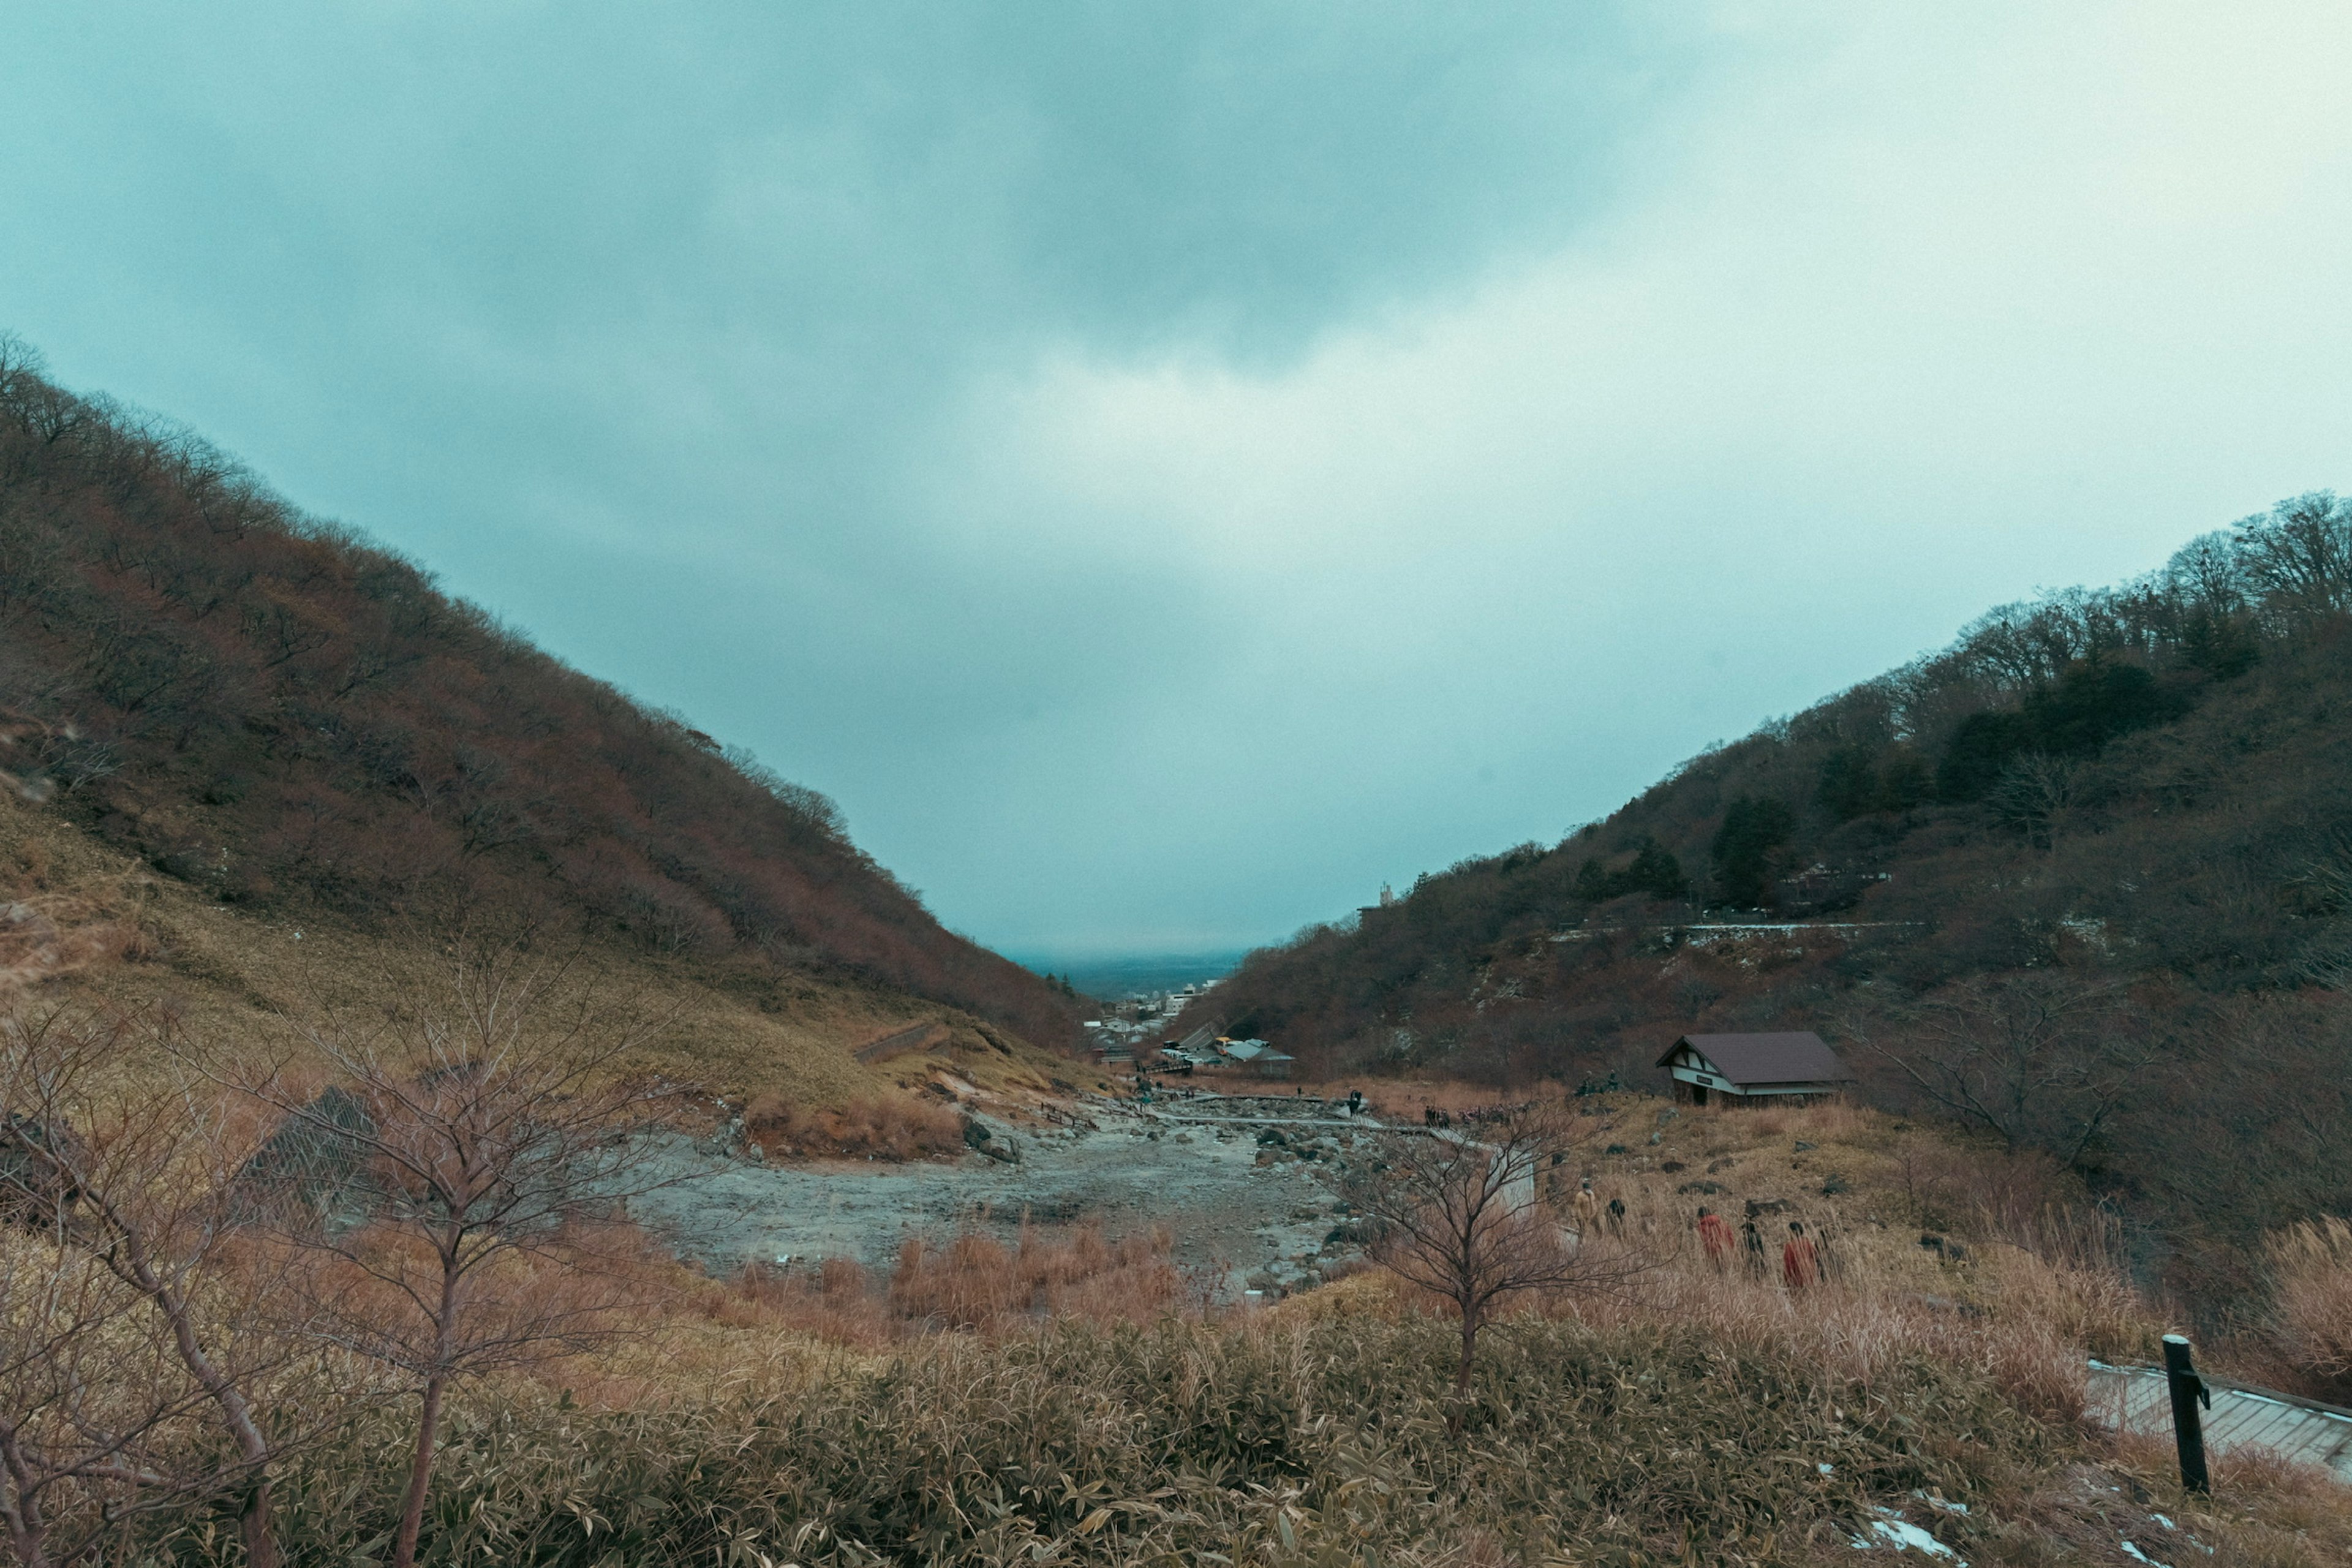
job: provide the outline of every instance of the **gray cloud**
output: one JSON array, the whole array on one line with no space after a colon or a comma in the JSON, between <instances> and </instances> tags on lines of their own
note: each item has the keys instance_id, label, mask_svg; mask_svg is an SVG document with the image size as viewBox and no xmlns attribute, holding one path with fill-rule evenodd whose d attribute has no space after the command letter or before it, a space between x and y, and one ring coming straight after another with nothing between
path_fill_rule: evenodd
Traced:
<instances>
[{"instance_id":1,"label":"gray cloud","mask_svg":"<svg viewBox=\"0 0 2352 1568\"><path fill-rule=\"evenodd\" d=\"M1180 946L1264 938L1459 854L1565 831L1699 745L1901 658L2028 584L2133 570L2198 528L2335 475L2347 316L2326 259L2343 236L2340 17L2294 5L2244 9L2223 29L2189 6L1703 9L1175 7L155 5L29 14L0 58L11 155L0 163L0 320L44 345L63 375L185 416L314 508L376 531L572 658L840 796L861 839L977 936L1025 946Z\"/></svg>"}]
</instances>

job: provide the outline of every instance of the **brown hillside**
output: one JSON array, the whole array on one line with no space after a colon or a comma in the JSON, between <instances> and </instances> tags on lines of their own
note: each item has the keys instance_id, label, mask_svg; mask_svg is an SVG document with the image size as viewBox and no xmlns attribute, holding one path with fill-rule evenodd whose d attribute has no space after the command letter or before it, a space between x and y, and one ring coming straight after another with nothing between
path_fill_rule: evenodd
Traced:
<instances>
[{"instance_id":1,"label":"brown hillside","mask_svg":"<svg viewBox=\"0 0 2352 1568\"><path fill-rule=\"evenodd\" d=\"M268 1053L285 1040L290 1022L384 1015L418 975L446 977L445 935L406 921L371 921L363 927L325 910L299 916L229 905L111 849L57 816L0 797L0 877L15 971L52 973L64 993L99 996L112 1009L167 1009L186 1034L230 1053ZM647 953L630 942L590 940L543 943L548 961L570 963L580 988L663 1023L631 1067L700 1090L737 1113L760 1103L809 1115L845 1107L914 1108L943 1068L979 1088L1023 1099L1055 1093L1054 1081L1081 1069L971 1015L845 973L778 973L753 956L736 953L695 957ZM859 1046L921 1023L934 1026L922 1050L876 1062L857 1059Z\"/></svg>"},{"instance_id":2,"label":"brown hillside","mask_svg":"<svg viewBox=\"0 0 2352 1568\"><path fill-rule=\"evenodd\" d=\"M487 910L575 927L651 957L725 965L744 994L869 984L970 1012L1052 1048L1076 1043L1074 1014L1039 978L940 927L914 895L854 846L831 802L551 658L472 605L445 596L424 570L347 531L304 518L229 459L187 434L52 385L19 343L0 340L0 765L19 795L230 910L246 930L325 913L351 929Z\"/></svg>"},{"instance_id":3,"label":"brown hillside","mask_svg":"<svg viewBox=\"0 0 2352 1568\"><path fill-rule=\"evenodd\" d=\"M1619 811L1552 846L1530 845L1423 877L1402 902L1253 955L1214 997L1232 1031L1270 1037L1321 1071L1438 1070L1497 1083L1551 1077L1658 1086L1651 1063L1678 1032L1811 1027L1836 1039L1881 1098L1954 1116L2007 1142L2051 1149L2151 1222L2147 1262L2237 1280L2242 1248L2267 1226L2352 1206L2352 1157L2341 1141L2352 1019L2339 989L2352 968L2352 504L2320 492L2194 542L2164 571L2113 590L2074 590L1990 613L1946 649L1694 759Z\"/></svg>"}]
</instances>

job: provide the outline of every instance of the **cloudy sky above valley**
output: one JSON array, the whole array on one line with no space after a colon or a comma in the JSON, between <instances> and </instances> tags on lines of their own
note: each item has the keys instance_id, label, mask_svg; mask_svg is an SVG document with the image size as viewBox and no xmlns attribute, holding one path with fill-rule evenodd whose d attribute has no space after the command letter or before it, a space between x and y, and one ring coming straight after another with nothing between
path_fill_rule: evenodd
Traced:
<instances>
[{"instance_id":1,"label":"cloudy sky above valley","mask_svg":"<svg viewBox=\"0 0 2352 1568\"><path fill-rule=\"evenodd\" d=\"M0 323L42 349L59 380L173 415L237 454L309 510L368 530L564 657L837 797L860 841L961 931L1027 954L1196 950L1271 939L1466 855L1561 837L1697 750L1933 647L1990 604L2153 567L2183 540L2304 488L2351 486L2352 8L2321 4L1475 5L534 4L111 5L13 8L0 56Z\"/></svg>"}]
</instances>

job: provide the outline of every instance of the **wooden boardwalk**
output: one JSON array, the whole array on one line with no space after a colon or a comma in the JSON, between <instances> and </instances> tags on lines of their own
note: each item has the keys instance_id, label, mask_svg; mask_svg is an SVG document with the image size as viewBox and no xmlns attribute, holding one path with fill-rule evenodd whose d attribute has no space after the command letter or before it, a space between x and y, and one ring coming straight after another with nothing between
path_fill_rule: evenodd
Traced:
<instances>
[{"instance_id":1,"label":"wooden boardwalk","mask_svg":"<svg viewBox=\"0 0 2352 1568\"><path fill-rule=\"evenodd\" d=\"M2213 1405L2201 1415L2207 1449L2217 1454L2247 1447L2266 1447L2293 1461L2326 1468L2352 1484L2352 1411L2208 1376ZM2161 1367L2110 1365L2095 1361L2090 1363L2090 1410L2103 1424L2128 1431L2169 1438L2173 1429L2166 1372Z\"/></svg>"}]
</instances>

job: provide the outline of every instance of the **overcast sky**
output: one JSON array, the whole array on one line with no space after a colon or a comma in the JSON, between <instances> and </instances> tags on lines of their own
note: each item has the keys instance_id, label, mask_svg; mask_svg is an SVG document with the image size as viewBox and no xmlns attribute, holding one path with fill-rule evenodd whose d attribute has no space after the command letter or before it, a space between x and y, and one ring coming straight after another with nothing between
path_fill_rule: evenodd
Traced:
<instances>
[{"instance_id":1,"label":"overcast sky","mask_svg":"<svg viewBox=\"0 0 2352 1568\"><path fill-rule=\"evenodd\" d=\"M2147 569L2186 538L2309 487L2352 487L2352 6L2263 4L1171 5L342 3L0 4L0 316L68 384L173 415L245 458L307 510L366 529L568 658L838 798L857 837L958 929L1024 953L1180 951L1266 941L1466 855L1561 837L1700 748L1909 658L1997 601Z\"/></svg>"}]
</instances>

